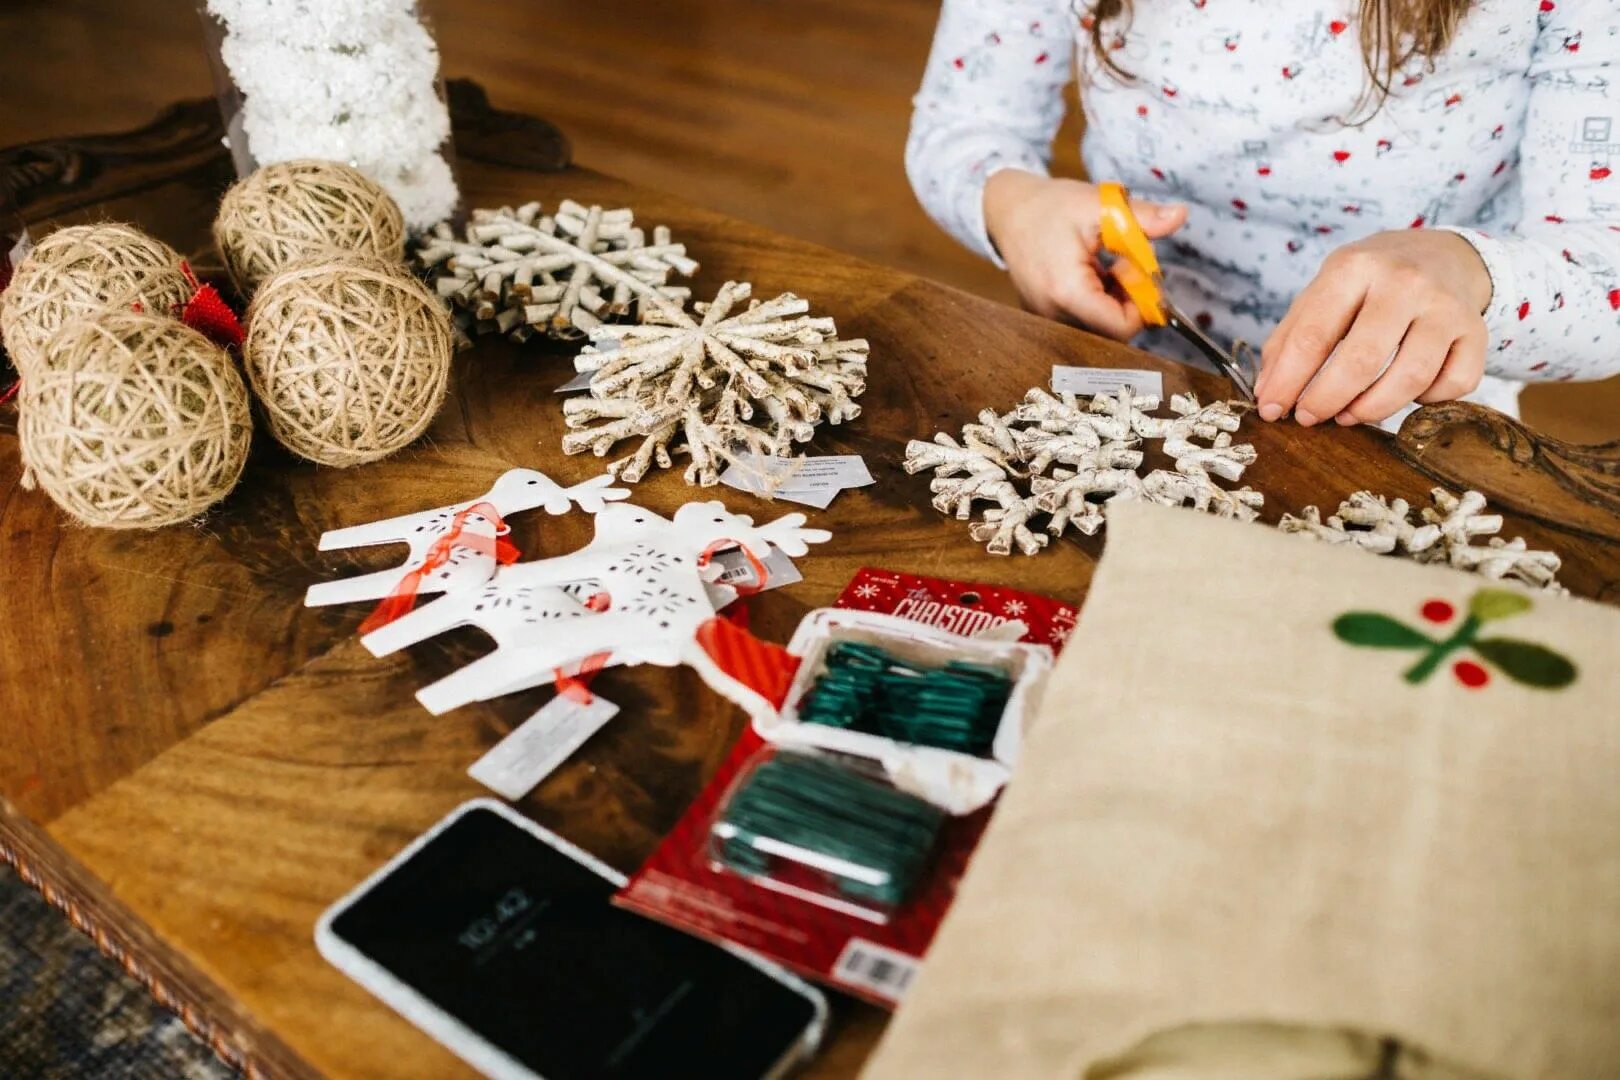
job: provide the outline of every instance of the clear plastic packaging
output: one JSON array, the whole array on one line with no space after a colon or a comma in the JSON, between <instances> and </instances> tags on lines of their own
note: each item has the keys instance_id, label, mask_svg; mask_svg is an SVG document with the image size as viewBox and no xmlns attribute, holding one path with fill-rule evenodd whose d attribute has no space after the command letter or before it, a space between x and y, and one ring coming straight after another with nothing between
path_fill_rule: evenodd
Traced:
<instances>
[{"instance_id":1,"label":"clear plastic packaging","mask_svg":"<svg viewBox=\"0 0 1620 1080\"><path fill-rule=\"evenodd\" d=\"M948 814L926 800L897 789L867 763L804 750L766 749L751 760L723 799L710 826L708 852L712 864L762 886L876 923L883 923L913 895L930 870L938 836Z\"/></svg>"},{"instance_id":2,"label":"clear plastic packaging","mask_svg":"<svg viewBox=\"0 0 1620 1080\"><path fill-rule=\"evenodd\" d=\"M449 117L439 66L438 48L416 0L324 0L318 5L265 4L260 0L198 0L215 86L236 171L243 177L261 165L308 157L350 164L385 188L398 204L412 233L453 217L459 203Z\"/></svg>"}]
</instances>

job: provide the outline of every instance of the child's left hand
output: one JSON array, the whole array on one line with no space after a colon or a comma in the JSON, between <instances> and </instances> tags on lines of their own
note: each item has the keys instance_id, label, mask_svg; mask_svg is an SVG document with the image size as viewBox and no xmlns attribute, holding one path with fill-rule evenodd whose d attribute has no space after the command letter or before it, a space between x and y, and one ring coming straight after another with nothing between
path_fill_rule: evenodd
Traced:
<instances>
[{"instance_id":1,"label":"child's left hand","mask_svg":"<svg viewBox=\"0 0 1620 1080\"><path fill-rule=\"evenodd\" d=\"M1315 279L1301 292L1262 349L1262 370L1255 390L1262 419L1275 420L1290 410L1304 427L1332 418L1345 425L1381 421L1413 402L1428 403L1456 399L1476 389L1484 372L1487 332L1482 313L1492 297L1492 282L1481 259L1467 240L1447 231L1417 229L1381 232L1333 251L1324 261Z\"/></svg>"}]
</instances>

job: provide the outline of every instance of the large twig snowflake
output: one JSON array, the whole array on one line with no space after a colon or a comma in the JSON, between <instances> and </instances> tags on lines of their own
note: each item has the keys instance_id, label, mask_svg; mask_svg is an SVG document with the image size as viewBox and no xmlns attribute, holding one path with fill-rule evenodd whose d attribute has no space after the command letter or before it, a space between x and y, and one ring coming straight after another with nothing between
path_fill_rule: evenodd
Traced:
<instances>
[{"instance_id":1,"label":"large twig snowflake","mask_svg":"<svg viewBox=\"0 0 1620 1080\"><path fill-rule=\"evenodd\" d=\"M653 465L671 467L671 453L685 452L690 459L684 478L703 487L715 484L725 463L791 456L794 444L808 442L818 424L853 420L861 411L854 399L865 391L867 341L838 339L832 318L808 316L809 303L789 293L739 308L752 292L748 283L726 282L712 302L694 304L698 319L671 303L645 308L641 325L602 325L591 330L592 343L575 361L578 371L593 373L588 394L566 400L563 410L572 431L563 438L563 452L605 455L621 440L640 437L642 443L632 454L612 463L607 470L620 481L639 481ZM760 476L760 488L768 491L778 477Z\"/></svg>"},{"instance_id":2,"label":"large twig snowflake","mask_svg":"<svg viewBox=\"0 0 1620 1080\"><path fill-rule=\"evenodd\" d=\"M977 503L992 503L969 532L993 554L1008 555L1014 546L1029 556L1045 547L1049 538L1031 527L1044 514L1046 533L1057 537L1070 527L1091 536L1105 523L1101 504L1111 499L1142 499L1166 505L1187 505L1219 516L1254 521L1264 496L1247 487L1230 491L1215 484L1216 477L1235 483L1256 457L1253 445L1232 443L1244 407L1223 401L1201 406L1192 394L1172 396L1168 418L1151 415L1161 405L1157 397L1135 396L1129 388L1085 399L1068 393L1056 396L1038 388L1030 390L1021 405L1003 416L988 408L979 414L979 423L964 426L961 442L942 432L931 442L914 440L907 446L906 471L935 470L933 505L942 512L969 520ZM1161 440L1162 451L1174 461L1174 470L1161 469L1140 475L1145 440Z\"/></svg>"},{"instance_id":3,"label":"large twig snowflake","mask_svg":"<svg viewBox=\"0 0 1620 1080\"><path fill-rule=\"evenodd\" d=\"M678 310L690 296L689 288L668 284L671 273L690 276L699 268L663 225L655 228L650 246L629 209L606 210L563 199L554 215L543 215L538 201L513 209L474 209L463 238L458 240L448 224L438 225L416 253L417 262L432 272L437 290L456 310L458 324L464 332L501 332L521 342L537 331L558 339L580 339L608 320L626 318L638 309L643 318L651 311Z\"/></svg>"}]
</instances>

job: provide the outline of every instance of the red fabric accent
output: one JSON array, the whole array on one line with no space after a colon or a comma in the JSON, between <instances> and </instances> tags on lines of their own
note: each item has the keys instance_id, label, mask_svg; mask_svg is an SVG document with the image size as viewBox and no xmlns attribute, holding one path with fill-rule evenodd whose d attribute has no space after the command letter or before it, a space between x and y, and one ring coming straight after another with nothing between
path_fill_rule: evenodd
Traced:
<instances>
[{"instance_id":1,"label":"red fabric accent","mask_svg":"<svg viewBox=\"0 0 1620 1080\"><path fill-rule=\"evenodd\" d=\"M21 383L21 379L16 379L2 392L0 392L0 405L6 404L16 397L20 391Z\"/></svg>"},{"instance_id":2,"label":"red fabric accent","mask_svg":"<svg viewBox=\"0 0 1620 1080\"><path fill-rule=\"evenodd\" d=\"M755 691L774 707L779 708L785 699L801 659L780 646L761 640L725 618L713 617L701 624L695 635L697 642L722 671L737 682Z\"/></svg>"},{"instance_id":3,"label":"red fabric accent","mask_svg":"<svg viewBox=\"0 0 1620 1080\"><path fill-rule=\"evenodd\" d=\"M412 610L422 582L428 574L445 564L454 550L459 547L490 555L502 566L517 561L519 550L502 535L507 527L489 502L480 502L465 508L455 515L448 530L427 551L421 564L407 572L393 590L358 628L363 636L401 617ZM498 535L492 538L479 535L463 536L466 519L476 513L481 514L494 523Z\"/></svg>"},{"instance_id":4,"label":"red fabric accent","mask_svg":"<svg viewBox=\"0 0 1620 1080\"><path fill-rule=\"evenodd\" d=\"M240 347L245 337L245 332L238 317L212 285L200 283L188 264L184 260L181 264L182 272L192 287L194 293L177 314L185 324L197 330L218 344L228 347Z\"/></svg>"}]
</instances>

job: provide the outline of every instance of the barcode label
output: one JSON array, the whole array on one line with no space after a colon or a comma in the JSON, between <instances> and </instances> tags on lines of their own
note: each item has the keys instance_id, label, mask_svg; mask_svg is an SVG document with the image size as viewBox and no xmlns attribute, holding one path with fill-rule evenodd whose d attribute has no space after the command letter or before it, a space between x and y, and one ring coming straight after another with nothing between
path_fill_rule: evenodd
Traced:
<instances>
[{"instance_id":1,"label":"barcode label","mask_svg":"<svg viewBox=\"0 0 1620 1080\"><path fill-rule=\"evenodd\" d=\"M837 960L831 973L833 978L847 984L860 987L896 1002L901 1001L921 966L919 960L907 954L858 938L851 938Z\"/></svg>"},{"instance_id":2,"label":"barcode label","mask_svg":"<svg viewBox=\"0 0 1620 1080\"><path fill-rule=\"evenodd\" d=\"M758 586L757 575L752 561L741 547L725 549L714 554L713 559L722 569L716 581L729 585L743 583ZM772 589L803 581L802 576L790 558L777 549L773 548L763 563L766 573L765 589Z\"/></svg>"}]
</instances>

